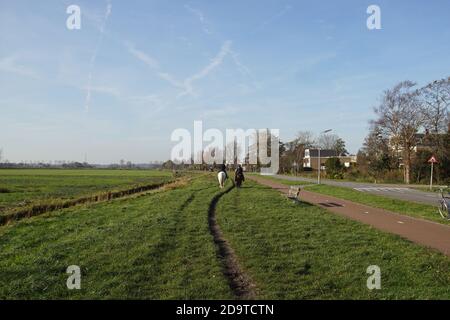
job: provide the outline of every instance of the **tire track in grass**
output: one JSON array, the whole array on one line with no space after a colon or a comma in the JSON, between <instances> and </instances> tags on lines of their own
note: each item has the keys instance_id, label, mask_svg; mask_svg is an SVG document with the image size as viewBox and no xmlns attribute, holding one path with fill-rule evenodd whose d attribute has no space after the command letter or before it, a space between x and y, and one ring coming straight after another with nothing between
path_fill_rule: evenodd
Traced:
<instances>
[{"instance_id":1,"label":"tire track in grass","mask_svg":"<svg viewBox=\"0 0 450 320\"><path fill-rule=\"evenodd\" d=\"M177 208L172 215L168 216L164 215L158 218L160 223L165 226L161 231L160 238L151 248L146 254L134 261L135 264L142 265L144 277L147 282L151 283L151 287L157 286L161 286L161 275L164 274L164 266L168 256L177 246L177 239L180 235L177 231L183 225L186 218L185 211L194 200L198 191L199 190L189 190L189 196L187 196ZM129 297L137 298L140 296L133 296L136 292L136 283L133 282L126 286L129 293ZM150 292L150 298L153 299L160 297L151 295L158 292L154 292ZM151 260L151 264L147 264L147 260ZM139 290L138 293L142 293Z\"/></svg>"},{"instance_id":2,"label":"tire track in grass","mask_svg":"<svg viewBox=\"0 0 450 320\"><path fill-rule=\"evenodd\" d=\"M149 253L149 257L151 257L151 276L148 281L152 284L149 286L159 294L155 296L151 296L152 299L191 299L196 296L191 296L186 294L186 287L189 286L189 281L184 281L193 272L184 264L187 269L179 270L178 261L183 257L190 254L189 249L183 246L183 239L186 235L187 228L189 228L189 211L194 202L201 201L202 196L202 192L207 191L211 186L204 188L188 188L189 195L183 199L182 203L177 207L176 212L167 219L167 228L162 232L159 240ZM172 278L165 273L168 267L174 273L176 269L180 273L187 272L180 278Z\"/></svg>"},{"instance_id":3,"label":"tire track in grass","mask_svg":"<svg viewBox=\"0 0 450 320\"><path fill-rule=\"evenodd\" d=\"M146 257L142 257L142 261L139 262L143 264L148 257L151 257L152 267L151 266L152 273L157 276L153 280L157 282L161 280L161 276L160 275L164 273L164 264L170 262L170 256L175 250L179 249L179 239L185 235L183 233L186 228L186 223L189 218L187 211L194 201L198 201L198 196L201 196L201 193L211 187L203 188L190 186L186 188L178 190L176 197L179 197L180 202L175 208L170 210L170 213L165 213L158 218L157 221L162 227L159 240L154 244Z\"/></svg>"},{"instance_id":4,"label":"tire track in grass","mask_svg":"<svg viewBox=\"0 0 450 320\"><path fill-rule=\"evenodd\" d=\"M220 198L234 189L235 185L234 184L226 190L214 196L209 206L208 215L208 220L210 232L213 237L214 242L217 248L217 253L223 265L223 273L227 280L232 291L237 299L252 299L256 298L256 287L247 274L243 271L238 262L236 255L227 240L225 239L216 219L216 208Z\"/></svg>"}]
</instances>

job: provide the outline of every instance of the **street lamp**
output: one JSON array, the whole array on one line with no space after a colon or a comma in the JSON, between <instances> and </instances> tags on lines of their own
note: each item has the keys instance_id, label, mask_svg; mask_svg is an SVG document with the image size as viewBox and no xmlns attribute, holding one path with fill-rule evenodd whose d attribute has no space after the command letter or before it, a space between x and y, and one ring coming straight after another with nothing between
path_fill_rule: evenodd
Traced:
<instances>
[{"instance_id":1,"label":"street lamp","mask_svg":"<svg viewBox=\"0 0 450 320\"><path fill-rule=\"evenodd\" d=\"M320 145L318 145L318 180L317 184L320 184L321 182L321 169L320 152ZM319 136L321 135L332 131L332 129L328 129L320 133Z\"/></svg>"}]
</instances>

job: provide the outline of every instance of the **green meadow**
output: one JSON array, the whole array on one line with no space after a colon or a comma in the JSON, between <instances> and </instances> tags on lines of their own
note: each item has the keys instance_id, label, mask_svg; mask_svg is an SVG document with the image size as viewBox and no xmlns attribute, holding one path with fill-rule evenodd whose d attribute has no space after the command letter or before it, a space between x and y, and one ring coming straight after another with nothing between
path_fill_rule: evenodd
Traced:
<instances>
[{"instance_id":1,"label":"green meadow","mask_svg":"<svg viewBox=\"0 0 450 320\"><path fill-rule=\"evenodd\" d=\"M225 189L219 189L215 174L196 174L182 177L167 187L148 191L108 201L79 205L16 221L0 227L0 299L237 299L225 269L225 259L214 241L208 219L212 201L216 196L215 218L225 240L233 250L236 263L251 282L257 299L450 299L450 259L439 252L421 247L398 237L378 231L368 226L332 214L321 208L306 204L295 204L275 190L247 181L242 189L235 189L229 180ZM156 171L93 171L88 174L84 171L52 171L42 170L43 181L51 182L47 194L75 197L81 194L153 181L168 181L172 179L171 173ZM31 194L38 195L31 185L47 188L36 170L32 176L18 170L15 174L1 172L1 181L9 181L6 188L19 189L22 181L33 181L26 185ZM366 285L367 267L377 265L381 270L381 290L369 290ZM72 264L81 268L81 290L69 290L65 284L69 276L66 271ZM92 191L82 190L83 181L88 181ZM58 185L62 188L68 185L67 194L62 194ZM7 204L13 206L14 200Z\"/></svg>"},{"instance_id":2,"label":"green meadow","mask_svg":"<svg viewBox=\"0 0 450 320\"><path fill-rule=\"evenodd\" d=\"M126 189L135 186L156 183L160 183L172 179L172 173L168 171L146 170L119 170L97 169L0 169L0 214L9 210L50 201L74 199L79 197L107 191Z\"/></svg>"}]
</instances>

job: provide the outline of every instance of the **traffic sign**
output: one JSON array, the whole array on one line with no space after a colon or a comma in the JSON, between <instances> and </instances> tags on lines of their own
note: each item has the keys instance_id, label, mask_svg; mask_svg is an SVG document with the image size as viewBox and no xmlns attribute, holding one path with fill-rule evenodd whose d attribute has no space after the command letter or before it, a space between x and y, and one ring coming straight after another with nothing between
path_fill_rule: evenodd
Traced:
<instances>
[{"instance_id":1,"label":"traffic sign","mask_svg":"<svg viewBox=\"0 0 450 320\"><path fill-rule=\"evenodd\" d=\"M433 181L433 177L434 165L435 163L439 163L438 162L434 155L427 161L430 163L431 163L431 167L430 182L430 192L432 189Z\"/></svg>"},{"instance_id":2,"label":"traffic sign","mask_svg":"<svg viewBox=\"0 0 450 320\"><path fill-rule=\"evenodd\" d=\"M438 162L434 156L433 156L427 161L430 163L438 163Z\"/></svg>"}]
</instances>

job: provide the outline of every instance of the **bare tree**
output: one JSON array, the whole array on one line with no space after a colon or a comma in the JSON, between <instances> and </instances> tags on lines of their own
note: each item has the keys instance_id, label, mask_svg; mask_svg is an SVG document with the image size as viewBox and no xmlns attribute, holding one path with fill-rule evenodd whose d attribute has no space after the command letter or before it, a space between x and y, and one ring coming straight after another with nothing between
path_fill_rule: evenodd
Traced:
<instances>
[{"instance_id":1,"label":"bare tree","mask_svg":"<svg viewBox=\"0 0 450 320\"><path fill-rule=\"evenodd\" d=\"M313 146L315 142L313 133L310 131L299 131L296 136L296 139L293 141L298 145L302 145L306 148L309 148Z\"/></svg>"},{"instance_id":2,"label":"bare tree","mask_svg":"<svg viewBox=\"0 0 450 320\"><path fill-rule=\"evenodd\" d=\"M298 165L303 162L303 160L305 149L311 148L314 144L315 142L313 133L310 131L299 131L297 134L296 139L292 142L293 144L291 148L292 151L295 156L295 160Z\"/></svg>"},{"instance_id":3,"label":"bare tree","mask_svg":"<svg viewBox=\"0 0 450 320\"><path fill-rule=\"evenodd\" d=\"M393 88L385 91L380 105L374 109L375 113L379 118L372 123L380 130L380 133L389 139L391 146L402 152L404 169L404 179L405 183L410 183L411 158L411 154L416 142L416 134L423 123L423 117L419 97L419 91L413 88L417 85L410 81L405 81L398 84Z\"/></svg>"},{"instance_id":4,"label":"bare tree","mask_svg":"<svg viewBox=\"0 0 450 320\"><path fill-rule=\"evenodd\" d=\"M318 146L323 149L330 149L334 150L338 141L339 137L338 135L334 134L322 134L324 135L320 135L317 142L318 142Z\"/></svg>"},{"instance_id":5,"label":"bare tree","mask_svg":"<svg viewBox=\"0 0 450 320\"><path fill-rule=\"evenodd\" d=\"M445 132L447 128L449 119L450 93L450 77L447 79L437 80L424 87L420 90L421 95L420 95L422 103L422 110L424 117L424 126L433 133Z\"/></svg>"}]
</instances>

